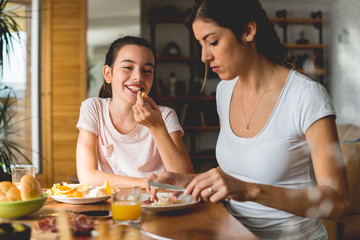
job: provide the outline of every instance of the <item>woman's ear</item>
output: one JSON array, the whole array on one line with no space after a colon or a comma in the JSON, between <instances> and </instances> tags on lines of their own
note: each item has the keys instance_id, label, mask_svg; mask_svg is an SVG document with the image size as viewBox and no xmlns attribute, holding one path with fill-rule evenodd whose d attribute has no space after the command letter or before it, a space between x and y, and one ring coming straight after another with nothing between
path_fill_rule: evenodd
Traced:
<instances>
[{"instance_id":1,"label":"woman's ear","mask_svg":"<svg viewBox=\"0 0 360 240\"><path fill-rule=\"evenodd\" d=\"M244 27L245 28L244 31L243 40L247 41L245 42L250 42L254 40L255 39L256 31L256 27L257 27L255 22L253 21L246 23Z\"/></svg>"},{"instance_id":2,"label":"woman's ear","mask_svg":"<svg viewBox=\"0 0 360 240\"><path fill-rule=\"evenodd\" d=\"M103 76L106 82L109 84L113 81L112 80L111 67L110 67L107 65L106 64L103 68Z\"/></svg>"}]
</instances>

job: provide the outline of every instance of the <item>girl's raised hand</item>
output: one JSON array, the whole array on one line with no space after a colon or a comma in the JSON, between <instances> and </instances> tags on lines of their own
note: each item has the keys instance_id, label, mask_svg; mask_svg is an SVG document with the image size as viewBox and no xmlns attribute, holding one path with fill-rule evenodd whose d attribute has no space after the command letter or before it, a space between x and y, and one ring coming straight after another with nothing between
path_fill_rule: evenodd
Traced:
<instances>
[{"instance_id":1,"label":"girl's raised hand","mask_svg":"<svg viewBox=\"0 0 360 240\"><path fill-rule=\"evenodd\" d=\"M135 120L136 122L145 126L149 128L152 127L165 124L164 123L162 117L161 112L159 108L152 98L146 95L143 98L142 93L140 90L137 94L137 100L135 104L132 108L134 113Z\"/></svg>"}]
</instances>

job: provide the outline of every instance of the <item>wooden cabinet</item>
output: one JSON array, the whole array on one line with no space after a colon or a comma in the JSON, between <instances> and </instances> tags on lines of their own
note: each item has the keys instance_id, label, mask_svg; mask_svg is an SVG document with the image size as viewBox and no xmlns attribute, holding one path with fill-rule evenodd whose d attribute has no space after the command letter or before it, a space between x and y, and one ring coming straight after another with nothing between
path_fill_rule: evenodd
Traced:
<instances>
[{"instance_id":1,"label":"wooden cabinet","mask_svg":"<svg viewBox=\"0 0 360 240\"><path fill-rule=\"evenodd\" d=\"M203 171L216 165L215 152L215 144L208 149L204 150L199 148L199 135L205 132L217 133L219 129L218 117L216 113L216 107L215 96L206 96L200 92L201 85L201 81L196 81L196 75L199 70L198 68L200 59L199 52L195 50L193 32L188 28L188 36L179 36L173 35L174 40L183 39L188 39L189 48L188 55L173 55L161 54L156 57L156 64L155 79L151 94L159 105L164 105L173 108L177 113L180 122L185 132L184 140L188 149L196 171ZM157 76L158 72L165 68L169 68L169 64L176 64L189 72L188 78L184 81L180 82L176 87L175 95L170 93L166 86L170 82L161 82ZM163 52L158 50L157 39L159 33L157 28L159 24L163 24L170 28L174 24L181 25L186 28L183 17L149 17L148 21L150 26L151 43L156 53ZM204 168L200 166L206 161L209 167Z\"/></svg>"},{"instance_id":2,"label":"wooden cabinet","mask_svg":"<svg viewBox=\"0 0 360 240\"><path fill-rule=\"evenodd\" d=\"M286 55L288 62L292 63L298 71L303 73L320 82L324 84L326 72L324 61L324 53L325 45L323 42L323 30L324 20L320 11L310 13L309 18L288 18L286 10L276 11L277 17L271 18L270 19L274 24L279 26L282 30L282 35L279 36L287 50ZM313 42L306 39L306 37L302 36L295 41L288 41L288 37L291 33L289 29L291 25L304 26L312 26L317 33L317 41Z\"/></svg>"}]
</instances>

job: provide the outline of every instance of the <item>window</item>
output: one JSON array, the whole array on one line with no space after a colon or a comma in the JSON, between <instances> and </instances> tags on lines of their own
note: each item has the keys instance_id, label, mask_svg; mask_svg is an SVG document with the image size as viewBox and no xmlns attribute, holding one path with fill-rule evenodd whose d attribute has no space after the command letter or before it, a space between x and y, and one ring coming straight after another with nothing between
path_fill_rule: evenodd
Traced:
<instances>
[{"instance_id":1,"label":"window","mask_svg":"<svg viewBox=\"0 0 360 240\"><path fill-rule=\"evenodd\" d=\"M3 74L0 74L0 88L6 86L14 90L15 96L17 101L13 109L16 112L14 122L13 120L15 133L10 136L11 140L16 141L19 145L23 146L28 150L23 152L32 161L38 172L42 169L39 159L40 147L39 140L39 96L38 92L39 84L39 65L38 58L39 46L38 42L39 36L39 0L22 0L9 2L6 7L6 10L16 13L19 16L14 18L19 25L21 30L19 34L20 39L18 39L17 34L13 33L15 37L13 41L13 46L8 54L4 55ZM0 97L7 96L7 92L2 90ZM19 156L19 162L24 163L24 159Z\"/></svg>"}]
</instances>

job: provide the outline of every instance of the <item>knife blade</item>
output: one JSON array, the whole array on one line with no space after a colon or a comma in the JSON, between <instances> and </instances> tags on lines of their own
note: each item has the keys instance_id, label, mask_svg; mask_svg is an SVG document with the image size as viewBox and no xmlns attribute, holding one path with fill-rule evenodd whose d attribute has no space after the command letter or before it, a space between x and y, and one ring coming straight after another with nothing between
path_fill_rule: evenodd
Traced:
<instances>
[{"instance_id":1,"label":"knife blade","mask_svg":"<svg viewBox=\"0 0 360 240\"><path fill-rule=\"evenodd\" d=\"M149 185L156 187L160 189L162 189L172 191L185 191L185 188L183 187L167 184L158 182L148 181Z\"/></svg>"}]
</instances>

